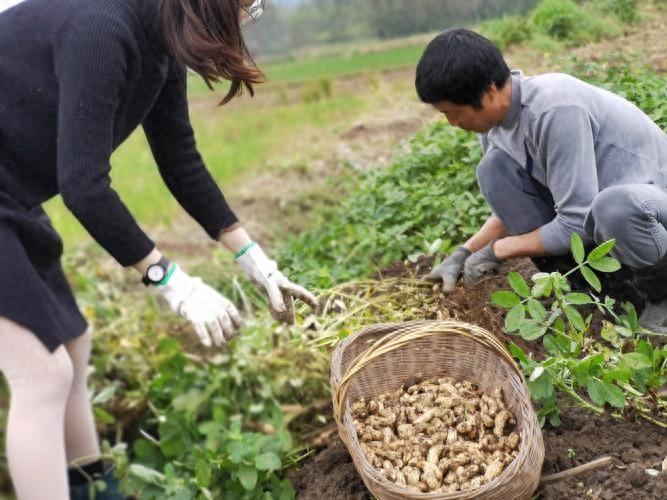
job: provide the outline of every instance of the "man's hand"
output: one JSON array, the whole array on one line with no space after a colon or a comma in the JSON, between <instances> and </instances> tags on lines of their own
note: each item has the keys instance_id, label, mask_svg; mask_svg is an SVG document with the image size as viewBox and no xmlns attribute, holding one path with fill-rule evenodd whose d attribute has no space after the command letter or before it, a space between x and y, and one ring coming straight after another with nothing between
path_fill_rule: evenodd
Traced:
<instances>
[{"instance_id":1,"label":"man's hand","mask_svg":"<svg viewBox=\"0 0 667 500\"><path fill-rule=\"evenodd\" d=\"M442 288L444 293L450 293L455 289L457 281L461 274L464 268L464 263L471 254L469 250L464 247L460 247L450 255L437 267L432 270L426 279L432 281L443 281L443 286Z\"/></svg>"},{"instance_id":2,"label":"man's hand","mask_svg":"<svg viewBox=\"0 0 667 500\"><path fill-rule=\"evenodd\" d=\"M494 253L493 246L496 240L493 240L486 246L469 256L465 261L463 273L464 279L464 286L469 286L475 282L489 271L498 267L502 262L502 260L498 259Z\"/></svg>"},{"instance_id":3,"label":"man's hand","mask_svg":"<svg viewBox=\"0 0 667 500\"><path fill-rule=\"evenodd\" d=\"M156 286L155 290L164 297L173 311L191 322L200 340L205 346L211 347L211 337L214 343L218 346L231 339L237 332L241 324L241 318L236 308L231 302L205 283L199 278L191 277L181 270L175 263L176 268L166 284Z\"/></svg>"},{"instance_id":4,"label":"man's hand","mask_svg":"<svg viewBox=\"0 0 667 500\"><path fill-rule=\"evenodd\" d=\"M253 281L263 288L268 297L270 311L274 318L287 324L295 323L294 299L300 299L317 310L318 302L314 295L304 288L291 282L278 270L276 262L268 258L258 244L254 243L236 259L240 266Z\"/></svg>"}]
</instances>

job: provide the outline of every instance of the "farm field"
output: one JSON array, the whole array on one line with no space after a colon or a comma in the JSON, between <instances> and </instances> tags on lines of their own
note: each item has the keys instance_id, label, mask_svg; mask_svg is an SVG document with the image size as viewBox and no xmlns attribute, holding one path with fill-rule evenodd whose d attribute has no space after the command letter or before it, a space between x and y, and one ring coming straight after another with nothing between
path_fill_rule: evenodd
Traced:
<instances>
[{"instance_id":1,"label":"farm field","mask_svg":"<svg viewBox=\"0 0 667 500\"><path fill-rule=\"evenodd\" d=\"M572 334L578 349L563 349L555 332L529 330L520 321L545 320L533 298L536 268L529 259L513 259L473 286L446 295L421 278L476 230L490 213L476 185L475 168L482 155L476 136L454 130L414 96L414 66L432 33L397 41L376 42L366 51L350 45L289 60L267 61L268 84L258 87L256 97L215 108L222 89L209 93L199 79L190 80L191 113L202 155L244 225L292 279L318 292L319 311L298 307L296 326L278 325L266 311L266 299L241 274L228 255L183 213L161 182L142 134L137 133L113 157L112 183L162 251L240 305L245 327L227 348L209 351L200 346L190 326L171 317L167 308L137 285L135 274L118 266L90 238L57 199L46 207L66 243L65 266L81 308L96 329L90 380L95 415L107 458L115 460L126 491L145 499L302 499L363 500L372 498L337 433L330 393L331 354L344 338L375 323L454 319L480 325L506 344L527 378L546 444L542 475L553 474L609 455L611 462L604 467L538 488L534 499L661 499L667 490L667 343L664 336L641 333L635 321L645 302L622 284L599 294L589 280L587 300L577 297L559 309L564 332ZM641 0L630 22L623 1L546 2L606 21L605 28L571 26L564 37L538 30L531 14L485 23L479 29L503 46L510 65L528 74L561 70L628 97L667 132L667 2ZM13 499L4 457L0 455L0 499ZM575 366L589 359L597 360L579 380L554 367ZM0 426L4 425L8 398L0 377ZM573 242L574 267L592 256L579 257L577 244ZM605 292L612 294L616 303L605 303ZM608 392L591 390L599 382ZM527 308L517 320L518 305Z\"/></svg>"}]
</instances>

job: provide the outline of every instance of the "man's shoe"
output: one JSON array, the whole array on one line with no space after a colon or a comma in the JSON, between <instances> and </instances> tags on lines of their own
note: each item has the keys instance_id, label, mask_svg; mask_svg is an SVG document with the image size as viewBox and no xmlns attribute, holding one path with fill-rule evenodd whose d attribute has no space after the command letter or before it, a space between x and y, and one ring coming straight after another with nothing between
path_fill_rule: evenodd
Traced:
<instances>
[{"instance_id":1,"label":"man's shoe","mask_svg":"<svg viewBox=\"0 0 667 500\"><path fill-rule=\"evenodd\" d=\"M648 330L658 333L667 333L667 255L662 260L652 267L636 271L633 280L634 286L645 294L647 301L639 319L639 324Z\"/></svg>"},{"instance_id":2,"label":"man's shoe","mask_svg":"<svg viewBox=\"0 0 667 500\"><path fill-rule=\"evenodd\" d=\"M653 302L647 302L643 311L639 318L639 325L652 332L665 334L667 331L667 298L663 299L664 300Z\"/></svg>"}]
</instances>

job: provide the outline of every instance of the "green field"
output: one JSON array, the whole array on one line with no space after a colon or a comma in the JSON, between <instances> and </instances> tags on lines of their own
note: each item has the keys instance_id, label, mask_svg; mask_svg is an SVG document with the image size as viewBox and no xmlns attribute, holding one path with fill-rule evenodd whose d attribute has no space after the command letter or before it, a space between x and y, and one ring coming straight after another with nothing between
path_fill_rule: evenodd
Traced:
<instances>
[{"instance_id":1,"label":"green field","mask_svg":"<svg viewBox=\"0 0 667 500\"><path fill-rule=\"evenodd\" d=\"M371 51L360 51L352 49L343 50L339 52L320 55L312 55L299 59L291 59L269 62L265 64L258 62L258 66L265 72L268 84L290 84L319 79L333 79L361 73L368 73L415 66L424 49L424 44L419 43ZM209 91L204 81L196 75L189 79L188 85L191 95L196 95ZM219 87L224 89L224 84Z\"/></svg>"}]
</instances>

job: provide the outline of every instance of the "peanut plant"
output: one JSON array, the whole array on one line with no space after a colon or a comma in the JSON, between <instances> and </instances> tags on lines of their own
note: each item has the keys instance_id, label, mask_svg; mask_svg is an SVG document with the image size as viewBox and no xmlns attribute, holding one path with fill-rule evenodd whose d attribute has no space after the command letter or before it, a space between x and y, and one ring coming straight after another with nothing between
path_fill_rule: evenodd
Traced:
<instances>
[{"instance_id":1,"label":"peanut plant","mask_svg":"<svg viewBox=\"0 0 667 500\"><path fill-rule=\"evenodd\" d=\"M538 361L512 342L508 347L525 373L532 396L540 407L538 416L542 425L548 420L553 427L560 424L558 392L563 393L579 406L599 415L610 407L615 415L628 413L632 408L639 416L667 428L667 405L656 393L667 381L667 347L655 347L650 340L655 334L642 328L638 323L637 314L633 305L627 302L620 307L612 297L600 298L592 292L572 291L568 277L578 271L595 292L601 292L601 281L594 271L613 272L620 269L620 263L608 255L614 246L614 239L599 245L586 256L581 238L574 233L571 242L572 254L577 266L566 273L538 273L531 277L531 287L518 272L509 273L508 280L512 291L500 291L492 295L493 304L510 310L505 317L505 328L508 333L515 334L529 341L541 340L548 355Z\"/></svg>"}]
</instances>

